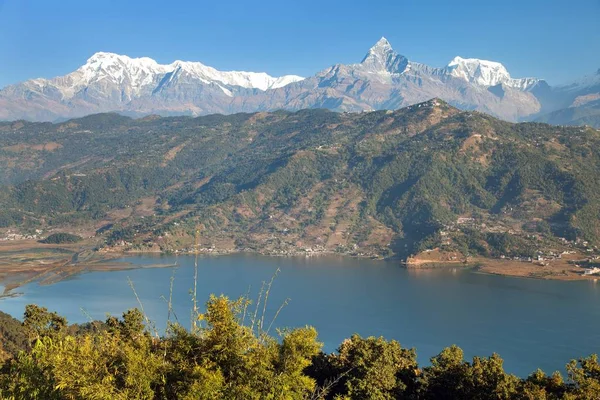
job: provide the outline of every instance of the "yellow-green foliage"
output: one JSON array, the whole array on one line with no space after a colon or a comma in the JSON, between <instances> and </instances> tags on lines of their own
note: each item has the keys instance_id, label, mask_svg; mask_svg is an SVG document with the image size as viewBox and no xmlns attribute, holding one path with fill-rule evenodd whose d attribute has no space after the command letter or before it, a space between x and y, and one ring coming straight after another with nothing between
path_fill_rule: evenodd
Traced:
<instances>
[{"instance_id":1,"label":"yellow-green foliage","mask_svg":"<svg viewBox=\"0 0 600 400\"><path fill-rule=\"evenodd\" d=\"M339 355L332 356L331 361L341 374L346 370L345 385L348 394L341 398L356 399L383 400L392 400L403 396L408 388L407 383L414 380L417 369L416 354L413 350L403 349L397 341L388 342L382 338L369 337L365 339L355 335L342 343L338 351Z\"/></svg>"},{"instance_id":2,"label":"yellow-green foliage","mask_svg":"<svg viewBox=\"0 0 600 400\"><path fill-rule=\"evenodd\" d=\"M464 399L487 400L596 400L600 398L600 366L596 355L567 364L568 379L564 381L559 372L549 376L539 370L524 379L505 373L502 360L496 353L489 357L476 357L465 362L461 348L451 346L432 359L430 367L418 368L415 350L402 348L398 342L373 337L365 338L355 335L343 342L334 354L322 353L316 330L310 327L280 331L277 340L262 330L262 322L245 325L243 319L249 303L247 299L232 301L225 297L211 296L193 331L172 324L163 338L152 335L144 324L145 316L139 310L130 310L120 319L110 317L105 324L75 332L67 327L65 319L38 306L27 306L22 330L32 339L29 347L4 363L0 370L0 399L78 400L83 399L162 399L301 400L377 400L408 399L413 400Z\"/></svg>"},{"instance_id":3,"label":"yellow-green foliage","mask_svg":"<svg viewBox=\"0 0 600 400\"><path fill-rule=\"evenodd\" d=\"M66 333L66 321L40 307L28 306L23 327L33 340L31 349L5 364L1 376L1 398L18 399L279 399L304 399L315 391L315 380L303 373L321 348L315 329L309 327L281 332L280 341L241 325L240 316L246 299L232 301L225 297L213 297L207 302L206 313L198 317L205 324L193 333L174 324L164 338L153 337L145 328L143 315L138 310L131 310L123 314L123 319L108 318L105 330L73 336Z\"/></svg>"}]
</instances>

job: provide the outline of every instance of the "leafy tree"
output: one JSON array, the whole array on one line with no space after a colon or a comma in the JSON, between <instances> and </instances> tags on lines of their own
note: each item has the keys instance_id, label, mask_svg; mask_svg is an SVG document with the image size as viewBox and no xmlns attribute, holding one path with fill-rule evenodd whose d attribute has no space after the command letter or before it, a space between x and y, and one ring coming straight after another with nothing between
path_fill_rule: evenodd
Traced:
<instances>
[{"instance_id":1,"label":"leafy tree","mask_svg":"<svg viewBox=\"0 0 600 400\"><path fill-rule=\"evenodd\" d=\"M36 305L27 305L25 309L23 325L31 340L38 339L44 336L53 337L57 337L65 332L67 325L67 320L63 317L54 312L50 312L44 307L40 307Z\"/></svg>"},{"instance_id":2,"label":"leafy tree","mask_svg":"<svg viewBox=\"0 0 600 400\"><path fill-rule=\"evenodd\" d=\"M496 353L487 358L475 357L471 363L464 361L462 349L453 346L443 350L440 354L431 360L432 366L425 368L422 380L424 389L423 399L470 399L487 400L512 399L517 393L519 380L514 376L505 373L503 369L503 361Z\"/></svg>"},{"instance_id":3,"label":"leafy tree","mask_svg":"<svg viewBox=\"0 0 600 400\"><path fill-rule=\"evenodd\" d=\"M574 383L574 392L567 397L567 399L590 400L597 399L600 392L600 366L597 355L593 355L587 358L582 358L578 360L572 360L567 366L568 378Z\"/></svg>"},{"instance_id":4,"label":"leafy tree","mask_svg":"<svg viewBox=\"0 0 600 400\"><path fill-rule=\"evenodd\" d=\"M409 395L414 389L414 380L418 371L415 351L402 348L398 342L373 337L363 338L354 334L350 339L345 340L338 349L338 354L329 357L328 362L333 373L330 379L340 379L331 391L341 399L367 399L378 400L402 398Z\"/></svg>"}]
</instances>

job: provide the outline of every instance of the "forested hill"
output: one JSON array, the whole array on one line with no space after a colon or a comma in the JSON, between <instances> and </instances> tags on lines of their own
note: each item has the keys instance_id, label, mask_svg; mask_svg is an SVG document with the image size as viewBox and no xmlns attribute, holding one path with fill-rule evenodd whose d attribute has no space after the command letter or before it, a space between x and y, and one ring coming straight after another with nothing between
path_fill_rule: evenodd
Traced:
<instances>
[{"instance_id":1,"label":"forested hill","mask_svg":"<svg viewBox=\"0 0 600 400\"><path fill-rule=\"evenodd\" d=\"M0 226L23 229L54 229L75 233L90 232L104 238L106 248L179 250L192 249L196 230L203 250L254 250L272 253L335 251L354 254L403 257L425 248L444 247L464 253L530 255L543 246L580 239L597 245L600 240L600 132L591 128L559 127L536 123L510 124L481 113L460 111L436 99L399 110L358 113L337 113L318 109L301 111L190 117L148 117L136 120L114 114L98 114L57 124L17 122L0 123Z\"/></svg>"}]
</instances>

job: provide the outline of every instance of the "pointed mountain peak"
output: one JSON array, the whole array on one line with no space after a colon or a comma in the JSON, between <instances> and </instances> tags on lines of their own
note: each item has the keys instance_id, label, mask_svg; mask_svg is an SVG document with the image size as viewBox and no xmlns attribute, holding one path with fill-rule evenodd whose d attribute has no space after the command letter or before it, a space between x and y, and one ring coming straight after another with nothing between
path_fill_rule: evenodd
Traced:
<instances>
[{"instance_id":1,"label":"pointed mountain peak","mask_svg":"<svg viewBox=\"0 0 600 400\"><path fill-rule=\"evenodd\" d=\"M391 54L395 54L394 50L389 42L385 37L381 37L369 50L365 57L363 59L361 63L366 63L374 60L375 59L383 59L387 58Z\"/></svg>"},{"instance_id":2,"label":"pointed mountain peak","mask_svg":"<svg viewBox=\"0 0 600 400\"><path fill-rule=\"evenodd\" d=\"M382 36L375 44L371 49L372 50L382 50L384 51L393 50L391 45L388 40L384 37Z\"/></svg>"},{"instance_id":3,"label":"pointed mountain peak","mask_svg":"<svg viewBox=\"0 0 600 400\"><path fill-rule=\"evenodd\" d=\"M401 73L405 71L408 65L408 59L405 57L395 52L389 42L385 37L381 37L369 50L368 52L361 62L361 65L367 68L371 72Z\"/></svg>"}]
</instances>

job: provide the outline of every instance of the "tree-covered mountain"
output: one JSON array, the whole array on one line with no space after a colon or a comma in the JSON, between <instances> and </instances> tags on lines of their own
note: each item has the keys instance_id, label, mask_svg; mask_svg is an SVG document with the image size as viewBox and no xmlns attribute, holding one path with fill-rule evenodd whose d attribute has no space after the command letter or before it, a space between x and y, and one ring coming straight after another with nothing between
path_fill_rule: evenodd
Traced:
<instances>
[{"instance_id":1,"label":"tree-covered mountain","mask_svg":"<svg viewBox=\"0 0 600 400\"><path fill-rule=\"evenodd\" d=\"M538 123L511 124L481 113L461 111L436 99L395 111L340 113L323 110L186 117L148 117L136 120L114 114L100 114L56 124L19 122L0 123L0 225L25 229L78 226L105 237L108 248L179 250L192 248L197 230L201 247L210 250L253 250L274 253L329 251L368 255L405 257L424 248L443 247L466 254L530 256L555 242L578 240L600 243L600 132L591 128L559 127Z\"/></svg>"}]
</instances>

